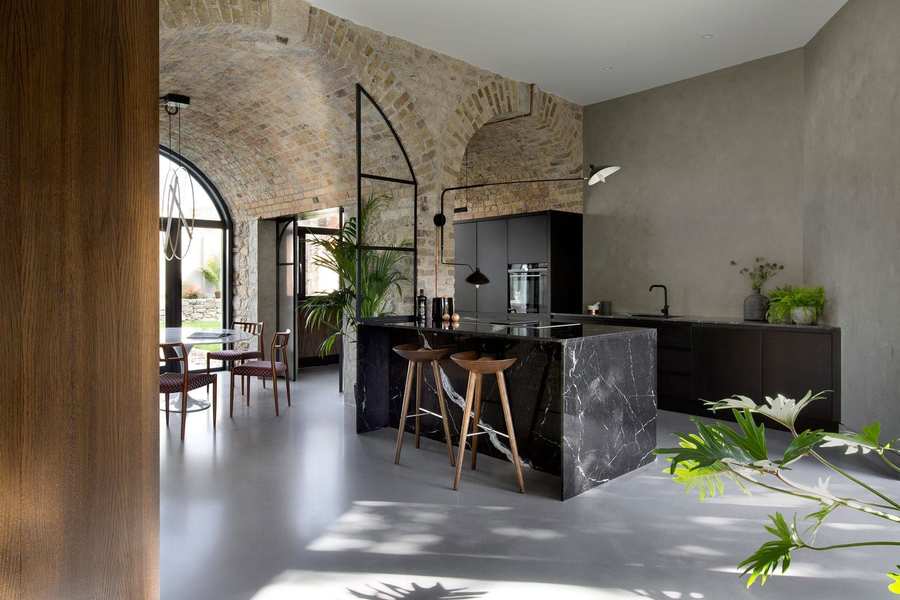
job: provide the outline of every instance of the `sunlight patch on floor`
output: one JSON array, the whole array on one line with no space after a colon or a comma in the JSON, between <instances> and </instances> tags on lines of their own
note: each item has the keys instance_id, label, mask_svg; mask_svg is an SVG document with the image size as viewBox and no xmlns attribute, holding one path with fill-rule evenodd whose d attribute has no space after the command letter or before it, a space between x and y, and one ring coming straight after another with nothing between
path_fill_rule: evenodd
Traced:
<instances>
[{"instance_id":1,"label":"sunlight patch on floor","mask_svg":"<svg viewBox=\"0 0 900 600\"><path fill-rule=\"evenodd\" d=\"M486 600L624 600L645 600L649 598L661 598L701 600L705 598L701 593L670 590L651 592L641 589L629 590L613 588L599 588L570 585L513 581L493 581L405 574L322 572L292 570L283 573L255 594L251 600L295 600L299 599L334 600L433 600L479 598Z\"/></svg>"}]
</instances>

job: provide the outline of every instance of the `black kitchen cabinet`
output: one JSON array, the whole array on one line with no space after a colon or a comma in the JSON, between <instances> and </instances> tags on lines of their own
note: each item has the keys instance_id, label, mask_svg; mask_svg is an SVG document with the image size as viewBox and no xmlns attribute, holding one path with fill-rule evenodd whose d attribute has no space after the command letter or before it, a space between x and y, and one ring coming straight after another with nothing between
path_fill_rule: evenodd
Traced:
<instances>
[{"instance_id":1,"label":"black kitchen cabinet","mask_svg":"<svg viewBox=\"0 0 900 600\"><path fill-rule=\"evenodd\" d=\"M549 215L545 214L516 217L508 219L507 260L508 264L525 263L548 263L550 258L549 237Z\"/></svg>"},{"instance_id":2,"label":"black kitchen cabinet","mask_svg":"<svg viewBox=\"0 0 900 600\"><path fill-rule=\"evenodd\" d=\"M827 335L799 330L794 332L776 331L766 331L763 336L762 386L764 395L773 397L780 393L790 398L800 399L808 392L832 391L826 397L810 404L801 414L803 426L815 428L827 428L830 423L840 420L839 390L840 386L840 371L833 368L833 364L840 364L840 335Z\"/></svg>"},{"instance_id":3,"label":"black kitchen cabinet","mask_svg":"<svg viewBox=\"0 0 900 600\"><path fill-rule=\"evenodd\" d=\"M685 407L687 412L708 416L712 415L704 406L703 401L717 401L737 394L747 396L759 402L762 397L762 331L721 327L709 328L700 327L695 331L694 342L694 372L696 405Z\"/></svg>"},{"instance_id":4,"label":"black kitchen cabinet","mask_svg":"<svg viewBox=\"0 0 900 600\"><path fill-rule=\"evenodd\" d=\"M723 323L715 320L689 319L668 320L627 317L597 317L573 314L555 314L556 319L595 322L606 324L651 328L657 329L658 405L659 409L732 420L731 411L711 413L702 400L716 401L738 394L748 396L758 403L765 402L764 397L781 394L798 400L808 392L830 391L826 397L809 405L798 420L798 428L820 428L836 432L841 419L840 376L840 329L826 326L808 327L731 322Z\"/></svg>"},{"instance_id":5,"label":"black kitchen cabinet","mask_svg":"<svg viewBox=\"0 0 900 600\"><path fill-rule=\"evenodd\" d=\"M454 225L455 240L454 241L455 252L454 262L472 265L476 263L475 245L476 229L476 222L459 222ZM464 280L471 272L466 266L455 267L455 287L454 310L459 311L476 311L476 295L474 286L467 284Z\"/></svg>"},{"instance_id":6,"label":"black kitchen cabinet","mask_svg":"<svg viewBox=\"0 0 900 600\"><path fill-rule=\"evenodd\" d=\"M543 302L551 312L578 312L582 310L582 215L558 211L545 212L484 219L456 223L456 262L476 265L489 278L490 283L477 289L464 281L470 272L466 267L456 267L455 286L456 305L461 312L506 313L509 308L509 266L513 264L526 264L541 263L547 266ZM471 254L464 254L464 246L473 249Z\"/></svg>"},{"instance_id":7,"label":"black kitchen cabinet","mask_svg":"<svg viewBox=\"0 0 900 600\"><path fill-rule=\"evenodd\" d=\"M476 264L489 279L491 283L479 287L477 291L476 310L480 312L501 313L507 312L508 293L507 262L507 220L487 220L477 222Z\"/></svg>"}]
</instances>

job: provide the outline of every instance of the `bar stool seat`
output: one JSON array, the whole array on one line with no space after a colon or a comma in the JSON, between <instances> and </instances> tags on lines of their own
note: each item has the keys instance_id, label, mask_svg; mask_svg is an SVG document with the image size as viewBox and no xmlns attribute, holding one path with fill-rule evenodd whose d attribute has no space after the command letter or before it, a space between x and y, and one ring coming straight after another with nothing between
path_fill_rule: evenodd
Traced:
<instances>
[{"instance_id":1,"label":"bar stool seat","mask_svg":"<svg viewBox=\"0 0 900 600\"><path fill-rule=\"evenodd\" d=\"M450 465L454 466L454 458L448 418L439 369L439 361L450 355L451 350L447 348L424 348L412 343L395 346L392 350L408 361L407 373L404 389L395 452L395 464L399 464L406 422L406 418L415 418L415 447L420 448L420 418L425 415L441 419L444 432ZM431 363L440 414L421 408L421 402L422 382L424 381L424 363ZM414 378L416 386L415 413L411 415L407 414Z\"/></svg>"},{"instance_id":2,"label":"bar stool seat","mask_svg":"<svg viewBox=\"0 0 900 600\"><path fill-rule=\"evenodd\" d=\"M509 404L504 372L516 362L517 358L499 359L489 356L481 356L476 352L471 351L452 354L451 360L469 373L465 405L463 412L460 435L459 449L452 489L458 490L464 458L466 440L472 436L472 470L476 469L478 437L485 433L493 433L508 438L519 491L524 494L524 480ZM501 407L506 425L506 434L480 424L481 416L481 392L483 375L496 375ZM473 417L476 431L468 433L470 421Z\"/></svg>"}]
</instances>

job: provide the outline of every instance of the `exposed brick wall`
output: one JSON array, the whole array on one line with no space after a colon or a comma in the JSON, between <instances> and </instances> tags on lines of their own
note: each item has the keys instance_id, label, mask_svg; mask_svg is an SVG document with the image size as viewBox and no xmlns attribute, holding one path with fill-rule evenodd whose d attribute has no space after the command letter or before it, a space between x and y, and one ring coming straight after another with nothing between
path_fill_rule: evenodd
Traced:
<instances>
[{"instance_id":1,"label":"exposed brick wall","mask_svg":"<svg viewBox=\"0 0 900 600\"><path fill-rule=\"evenodd\" d=\"M535 89L530 111L527 115L485 125L473 135L468 145L464 163L469 167L458 177L458 185L533 179L580 177L582 171L581 108L551 94ZM453 196L453 206L459 208L465 207L468 211L455 214L457 220L462 220L554 209L580 213L583 209L583 182L549 182L480 188L456 192Z\"/></svg>"},{"instance_id":2,"label":"exposed brick wall","mask_svg":"<svg viewBox=\"0 0 900 600\"><path fill-rule=\"evenodd\" d=\"M458 183L465 149L485 161L472 169L469 176L505 178L514 172L543 177L581 172L581 108L536 89L532 116L483 127L490 120L519 112L527 104L530 87L441 54L345 21L298 0L160 0L160 92L179 91L191 95L193 104L183 112L181 153L197 164L217 185L236 218L235 315L250 319L255 311L254 241L247 224L255 219L355 203L355 82L360 82L380 104L402 139L419 182L418 208L419 284L431 296L435 290L434 214L441 189ZM531 189L526 196L487 196L471 214L509 212L550 206L580 211L580 187ZM378 144L369 146L371 169L396 172L405 165L389 138L369 119L371 137L383 136ZM437 274L439 294L453 294L452 268L439 268ZM453 253L452 219L446 230L447 258ZM164 144L168 136L168 120L161 114L160 135Z\"/></svg>"}]
</instances>

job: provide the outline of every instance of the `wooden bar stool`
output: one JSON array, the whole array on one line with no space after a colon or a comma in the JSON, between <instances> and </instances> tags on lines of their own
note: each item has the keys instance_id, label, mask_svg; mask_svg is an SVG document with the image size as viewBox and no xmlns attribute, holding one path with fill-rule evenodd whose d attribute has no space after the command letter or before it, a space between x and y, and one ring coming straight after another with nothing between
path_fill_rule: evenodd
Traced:
<instances>
[{"instance_id":1,"label":"wooden bar stool","mask_svg":"<svg viewBox=\"0 0 900 600\"><path fill-rule=\"evenodd\" d=\"M393 351L408 361L408 365L401 410L395 452L395 464L399 464L406 419L411 417L415 417L415 447L420 448L420 417L425 416L431 416L441 419L443 427L450 465L454 466L454 458L446 408L439 368L439 361L447 357L450 353L450 349L442 348L431 349L421 347L415 344L405 344L394 347ZM440 414L421 408L421 394L424 377L423 367L425 363L431 363L439 406ZM414 377L416 382L415 414L407 415Z\"/></svg>"},{"instance_id":2,"label":"wooden bar stool","mask_svg":"<svg viewBox=\"0 0 900 600\"><path fill-rule=\"evenodd\" d=\"M468 437L472 437L472 470L476 468L478 436L487 433L493 433L508 438L520 494L524 492L524 479L515 436L505 381L504 371L516 362L517 358L497 359L470 351L453 354L450 358L469 373L466 397L461 426L459 448L452 488L457 491L460 482L465 450L465 443ZM480 424L482 379L485 374L492 374L496 376L502 410L505 422L507 433L505 434ZM468 434L469 422L474 417L474 429L482 429Z\"/></svg>"}]
</instances>

